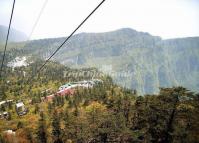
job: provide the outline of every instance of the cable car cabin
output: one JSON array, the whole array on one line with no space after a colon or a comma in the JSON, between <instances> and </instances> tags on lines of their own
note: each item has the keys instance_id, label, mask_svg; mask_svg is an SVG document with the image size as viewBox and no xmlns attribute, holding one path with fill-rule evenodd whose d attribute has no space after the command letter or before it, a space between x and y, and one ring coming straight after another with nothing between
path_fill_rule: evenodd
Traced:
<instances>
[{"instance_id":1,"label":"cable car cabin","mask_svg":"<svg viewBox=\"0 0 199 143\"><path fill-rule=\"evenodd\" d=\"M10 115L8 112L2 112L4 113L0 113L0 119L7 119L11 116Z\"/></svg>"},{"instance_id":2,"label":"cable car cabin","mask_svg":"<svg viewBox=\"0 0 199 143\"><path fill-rule=\"evenodd\" d=\"M6 103L6 101L1 101L0 103L0 107L5 105Z\"/></svg>"},{"instance_id":3,"label":"cable car cabin","mask_svg":"<svg viewBox=\"0 0 199 143\"><path fill-rule=\"evenodd\" d=\"M0 104L0 110L2 110L2 108L6 108L7 107L12 106L13 100L8 100L4 101L1 101Z\"/></svg>"},{"instance_id":4,"label":"cable car cabin","mask_svg":"<svg viewBox=\"0 0 199 143\"><path fill-rule=\"evenodd\" d=\"M26 107L25 109L25 106L23 102L19 102L18 104L17 102L15 109L16 107L16 111L19 116L23 116L23 115L27 114L28 111Z\"/></svg>"}]
</instances>

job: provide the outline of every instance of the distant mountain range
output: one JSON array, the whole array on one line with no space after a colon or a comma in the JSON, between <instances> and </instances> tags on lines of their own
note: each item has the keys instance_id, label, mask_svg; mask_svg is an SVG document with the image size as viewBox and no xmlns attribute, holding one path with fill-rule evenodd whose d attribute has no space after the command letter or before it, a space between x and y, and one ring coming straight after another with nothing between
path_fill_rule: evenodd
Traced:
<instances>
[{"instance_id":1,"label":"distant mountain range","mask_svg":"<svg viewBox=\"0 0 199 143\"><path fill-rule=\"evenodd\" d=\"M132 29L126 28L115 31L103 33L83 33L73 36L69 43L62 48L53 59L65 65L76 68L89 67L96 67L106 73L109 73L113 78L115 82L128 88L135 89L141 94L147 94L156 93L159 91L159 87L183 86L195 91L199 91L199 37L194 37L164 40L159 37L150 35L149 33L139 32ZM53 51L63 42L64 38L53 38L51 39L47 39L31 41L24 47L21 56L30 56L45 59L52 54Z\"/></svg>"},{"instance_id":2,"label":"distant mountain range","mask_svg":"<svg viewBox=\"0 0 199 143\"><path fill-rule=\"evenodd\" d=\"M18 42L27 40L27 36L23 33L14 29L12 29L10 30L9 41L12 42ZM7 34L8 28L9 27L7 27L0 25L0 43L5 42Z\"/></svg>"}]
</instances>

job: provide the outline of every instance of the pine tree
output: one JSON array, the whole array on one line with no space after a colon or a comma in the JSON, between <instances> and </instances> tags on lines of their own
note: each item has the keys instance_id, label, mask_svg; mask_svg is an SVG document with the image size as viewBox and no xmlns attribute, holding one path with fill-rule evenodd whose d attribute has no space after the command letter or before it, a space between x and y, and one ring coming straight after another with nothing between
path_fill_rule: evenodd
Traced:
<instances>
[{"instance_id":1,"label":"pine tree","mask_svg":"<svg viewBox=\"0 0 199 143\"><path fill-rule=\"evenodd\" d=\"M54 137L54 143L62 143L61 136L62 133L60 125L60 117L58 115L57 111L55 110L53 114L53 117L52 121L53 119L52 124L52 134Z\"/></svg>"},{"instance_id":2,"label":"pine tree","mask_svg":"<svg viewBox=\"0 0 199 143\"><path fill-rule=\"evenodd\" d=\"M37 114L39 111L39 105L37 104L35 104L35 107L34 114Z\"/></svg>"},{"instance_id":3,"label":"pine tree","mask_svg":"<svg viewBox=\"0 0 199 143\"><path fill-rule=\"evenodd\" d=\"M22 122L20 120L17 125L17 129L23 128L24 126Z\"/></svg>"},{"instance_id":4,"label":"pine tree","mask_svg":"<svg viewBox=\"0 0 199 143\"><path fill-rule=\"evenodd\" d=\"M0 133L0 143L6 143L6 142Z\"/></svg>"},{"instance_id":5,"label":"pine tree","mask_svg":"<svg viewBox=\"0 0 199 143\"><path fill-rule=\"evenodd\" d=\"M39 124L37 134L37 138L39 143L47 143L47 132L45 120L43 112L41 112L40 115Z\"/></svg>"},{"instance_id":6,"label":"pine tree","mask_svg":"<svg viewBox=\"0 0 199 143\"><path fill-rule=\"evenodd\" d=\"M48 105L48 113L51 114L52 113L52 109L53 109L52 103L49 102Z\"/></svg>"}]
</instances>

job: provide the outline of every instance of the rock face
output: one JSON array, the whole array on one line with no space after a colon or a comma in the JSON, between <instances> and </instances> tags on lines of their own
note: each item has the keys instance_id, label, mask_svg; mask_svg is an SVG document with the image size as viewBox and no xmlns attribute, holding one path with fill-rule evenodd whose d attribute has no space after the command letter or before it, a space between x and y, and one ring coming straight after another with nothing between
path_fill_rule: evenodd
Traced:
<instances>
[{"instance_id":1,"label":"rock face","mask_svg":"<svg viewBox=\"0 0 199 143\"><path fill-rule=\"evenodd\" d=\"M16 57L15 59L9 62L8 62L7 66L9 67L16 68L17 67L28 66L27 59L26 57Z\"/></svg>"},{"instance_id":2,"label":"rock face","mask_svg":"<svg viewBox=\"0 0 199 143\"><path fill-rule=\"evenodd\" d=\"M153 36L147 33L134 31L136 30L126 28L111 32L103 33L83 33L75 35L56 55L53 59L65 65L73 67L96 67L111 75L116 83L129 88L136 89L141 94L154 93L158 92L160 87L183 86L195 91L199 91L199 37L194 37L177 39L163 40L159 37ZM32 41L23 49L26 56L31 55L45 59L51 54L64 39L65 38L58 38L54 39L48 39Z\"/></svg>"}]
</instances>

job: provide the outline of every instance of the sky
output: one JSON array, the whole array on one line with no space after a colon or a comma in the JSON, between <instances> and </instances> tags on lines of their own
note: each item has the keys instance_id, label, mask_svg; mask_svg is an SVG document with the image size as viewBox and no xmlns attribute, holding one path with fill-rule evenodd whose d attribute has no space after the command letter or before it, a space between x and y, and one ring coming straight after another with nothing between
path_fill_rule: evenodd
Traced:
<instances>
[{"instance_id":1,"label":"sky","mask_svg":"<svg viewBox=\"0 0 199 143\"><path fill-rule=\"evenodd\" d=\"M96 12L76 33L87 32L107 32L122 28L131 28L140 31L147 32L155 36L160 36L164 39L199 36L199 0L106 0L105 2ZM37 39L61 37L69 35L80 23L102 0L16 0L16 3L13 17L12 28L14 28L25 33L30 39ZM0 0L0 25L8 26L13 0Z\"/></svg>"}]
</instances>

